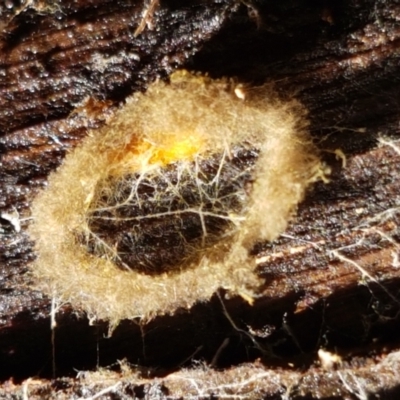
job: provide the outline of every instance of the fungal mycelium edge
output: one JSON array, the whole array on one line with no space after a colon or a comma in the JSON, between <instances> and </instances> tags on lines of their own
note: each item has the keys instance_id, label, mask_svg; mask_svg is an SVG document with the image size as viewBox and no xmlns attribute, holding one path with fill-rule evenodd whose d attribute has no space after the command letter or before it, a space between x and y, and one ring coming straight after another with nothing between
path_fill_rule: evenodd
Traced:
<instances>
[{"instance_id":1,"label":"fungal mycelium edge","mask_svg":"<svg viewBox=\"0 0 400 400\"><path fill-rule=\"evenodd\" d=\"M158 81L150 85L146 93L137 93L130 97L107 126L90 132L80 145L67 156L63 165L50 176L48 187L39 194L32 204L33 221L29 233L35 241L38 256L31 269L36 287L73 305L100 319L109 320L114 327L121 319L140 317L145 318L173 312L178 308L188 308L198 301L206 301L220 288L251 298L262 284L255 271L255 260L250 254L255 242L275 239L285 228L310 183L318 179L321 166L319 156L306 131L307 123L303 107L297 101L281 102L268 86L247 88L230 79L214 80L205 76L178 71L171 75L169 82Z\"/></svg>"}]
</instances>

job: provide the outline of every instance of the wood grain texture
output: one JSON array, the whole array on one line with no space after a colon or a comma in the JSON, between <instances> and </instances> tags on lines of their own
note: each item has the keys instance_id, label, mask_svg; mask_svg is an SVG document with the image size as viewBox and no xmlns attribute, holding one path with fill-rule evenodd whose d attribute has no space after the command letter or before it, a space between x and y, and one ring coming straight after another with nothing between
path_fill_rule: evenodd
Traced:
<instances>
[{"instance_id":1,"label":"wood grain texture","mask_svg":"<svg viewBox=\"0 0 400 400\"><path fill-rule=\"evenodd\" d=\"M49 10L41 0L0 10L1 31L0 42L0 208L2 214L0 242L1 311L0 342L0 372L3 397L27 393L34 398L90 397L104 390L103 398L130 398L203 398L236 395L240 398L380 398L396 398L398 391L399 307L400 140L399 135L400 81L399 77L400 7L395 1L352 0L347 2L327 1L240 2L196 2L162 1L154 16L153 26L134 37L144 4L133 1L80 0L75 2L55 1ZM178 66L207 72L214 76L236 76L249 83L272 82L283 97L295 97L308 107L311 133L332 170L331 182L317 184L310 192L287 231L275 243L259 243L253 251L266 286L263 295L252 307L239 298L227 299L222 292L206 304L200 304L171 316L160 317L141 326L135 321L124 321L108 339L106 323L89 324L86 317L66 304L57 312L54 349L51 344L50 299L30 289L26 271L34 256L31 243L24 231L29 223L29 205L36 192L45 185L47 175L61 163L65 153L78 144L88 129L100 126L109 119L120 102L135 90L141 90L158 76L164 77ZM341 355L343 361L327 372L320 364L317 351L322 348ZM114 372L97 371L72 379L76 370L90 370L114 364ZM22 229L19 233L9 219L18 211ZM141 367L132 371L116 362L123 359ZM201 368L185 370L195 359L204 361ZM57 379L51 382L54 353ZM216 373L210 366L222 369Z\"/></svg>"}]
</instances>

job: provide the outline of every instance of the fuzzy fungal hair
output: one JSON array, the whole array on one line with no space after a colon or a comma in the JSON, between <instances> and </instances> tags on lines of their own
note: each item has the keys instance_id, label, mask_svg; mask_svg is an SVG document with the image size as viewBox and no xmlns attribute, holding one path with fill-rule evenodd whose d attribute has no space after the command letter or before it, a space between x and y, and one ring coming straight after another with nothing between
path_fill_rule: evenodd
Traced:
<instances>
[{"instance_id":1,"label":"fuzzy fungal hair","mask_svg":"<svg viewBox=\"0 0 400 400\"><path fill-rule=\"evenodd\" d=\"M107 127L89 133L83 143L67 156L64 163L49 179L48 187L37 196L32 206L33 222L29 232L35 241L38 257L32 268L37 287L46 293L67 302L100 319L109 320L113 327L122 319L149 318L192 306L195 302L208 300L219 287L251 299L261 284L255 270L255 260L250 254L256 241L273 240L283 231L310 183L316 179L321 165L315 148L307 135L303 108L296 102L280 102L268 87L246 88L229 79L213 80L208 77L178 71L171 76L169 83L158 81L151 85L145 94L138 93L129 98Z\"/></svg>"}]
</instances>

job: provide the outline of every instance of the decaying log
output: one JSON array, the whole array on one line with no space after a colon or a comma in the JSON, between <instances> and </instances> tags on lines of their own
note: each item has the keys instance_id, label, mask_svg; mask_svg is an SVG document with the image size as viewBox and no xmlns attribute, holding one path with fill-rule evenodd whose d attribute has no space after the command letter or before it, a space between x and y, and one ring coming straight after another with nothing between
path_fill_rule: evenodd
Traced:
<instances>
[{"instance_id":1,"label":"decaying log","mask_svg":"<svg viewBox=\"0 0 400 400\"><path fill-rule=\"evenodd\" d=\"M139 2L135 1L81 0L75 2L35 0L20 2L9 0L0 5L0 257L1 295L0 356L1 396L11 398L197 398L395 398L399 395L400 261L400 194L399 81L400 6L393 0L365 0L310 2L300 0L275 2L200 1L192 4L184 1ZM45 186L48 174L61 164L66 153L80 142L88 130L106 123L120 103L135 90L142 90L157 77L164 78L177 67L202 71L214 76L234 76L252 84L272 82L282 97L296 97L309 109L310 131L332 171L329 183L316 183L287 230L275 243L259 243L254 250L260 274L266 280L263 295L251 306L240 298L226 298L221 290L207 303L141 324L137 321L124 321L108 338L106 322L89 323L87 316L67 305L57 305L54 330L50 330L51 299L30 288L29 264L34 258L33 245L26 233L30 215L29 206L36 193Z\"/></svg>"}]
</instances>

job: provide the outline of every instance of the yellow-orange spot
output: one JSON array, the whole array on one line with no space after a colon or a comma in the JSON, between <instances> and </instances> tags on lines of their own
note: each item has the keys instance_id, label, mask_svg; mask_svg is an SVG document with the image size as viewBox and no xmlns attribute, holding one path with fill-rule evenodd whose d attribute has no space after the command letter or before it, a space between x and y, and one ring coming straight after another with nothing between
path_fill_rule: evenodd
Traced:
<instances>
[{"instance_id":1,"label":"yellow-orange spot","mask_svg":"<svg viewBox=\"0 0 400 400\"><path fill-rule=\"evenodd\" d=\"M148 141L140 140L136 137L131 140L124 148L110 154L109 160L111 165L115 165L115 168L110 172L114 175L122 175L131 172L136 172L147 166L156 165L164 166L177 161L186 160L193 160L196 154L200 152L203 146L203 141L199 136L191 135L179 135L174 136L165 134L165 142L154 144Z\"/></svg>"},{"instance_id":2,"label":"yellow-orange spot","mask_svg":"<svg viewBox=\"0 0 400 400\"><path fill-rule=\"evenodd\" d=\"M201 147L201 141L199 137L193 136L189 136L189 137L182 139L176 141L154 149L154 153L150 160L152 164L160 163L164 165L181 160L193 159L196 154L200 151Z\"/></svg>"}]
</instances>

